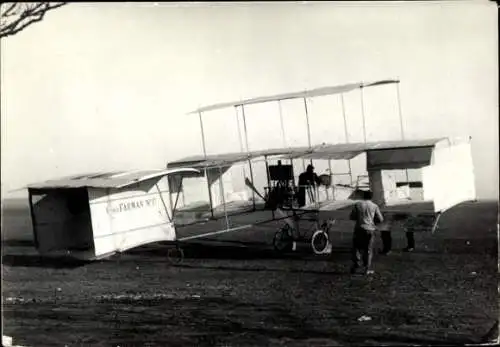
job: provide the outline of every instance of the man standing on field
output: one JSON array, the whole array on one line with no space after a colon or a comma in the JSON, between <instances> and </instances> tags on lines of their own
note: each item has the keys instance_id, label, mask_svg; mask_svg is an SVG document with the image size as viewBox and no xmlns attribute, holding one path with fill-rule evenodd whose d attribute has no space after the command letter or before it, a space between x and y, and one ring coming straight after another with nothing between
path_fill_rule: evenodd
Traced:
<instances>
[{"instance_id":1,"label":"man standing on field","mask_svg":"<svg viewBox=\"0 0 500 347\"><path fill-rule=\"evenodd\" d=\"M354 274L358 268L362 259L366 274L373 274L374 272L371 267L373 253L374 233L376 229L375 223L382 223L384 220L378 205L371 201L372 195L371 191L365 191L363 194L364 200L357 202L354 206L349 219L356 221L353 238L352 258L353 262L351 273Z\"/></svg>"}]
</instances>

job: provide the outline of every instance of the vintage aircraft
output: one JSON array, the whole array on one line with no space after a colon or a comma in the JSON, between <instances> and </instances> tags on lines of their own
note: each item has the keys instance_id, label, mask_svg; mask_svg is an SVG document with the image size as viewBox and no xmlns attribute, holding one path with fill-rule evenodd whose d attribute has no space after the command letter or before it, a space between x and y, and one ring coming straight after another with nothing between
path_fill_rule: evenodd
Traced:
<instances>
[{"instance_id":1,"label":"vintage aircraft","mask_svg":"<svg viewBox=\"0 0 500 347\"><path fill-rule=\"evenodd\" d=\"M392 223L403 220L406 228L417 230L425 226L434 233L440 217L443 212L461 202L475 199L474 178L471 172L450 182L449 177L454 177L465 165L470 164L470 142L463 139L438 139L395 141L314 146L310 149L288 149L277 155L282 160L300 160L304 159L327 160L347 160L366 152L369 185L336 185L323 175L323 179L317 187L305 186L308 204L299 207L297 200L300 187L294 184L293 165L268 165L268 184L260 193L249 178L245 178L246 184L259 199L238 200L226 201L229 182L224 182L224 173L239 163L262 156L266 156L265 163L270 160L270 153L254 152L243 154L211 156L195 162L192 158L167 164L169 168L191 167L199 170L200 176L210 188L209 193L211 206L202 213L199 206L192 208L183 202L176 212L176 225L203 223L204 229L216 229L219 221L225 221L225 226L211 232L193 235L185 240L203 237L250 228L258 224L284 219L285 225L276 232L274 243L277 250L291 249L294 241L311 241L315 253L324 253L328 248L328 230L333 220L342 219L347 221L352 206L360 197L360 191L367 189L372 191L376 202L380 205L388 223L380 228L390 228ZM418 182L397 182L390 172L394 170L403 170L407 168L422 170L423 180ZM305 235L300 233L298 221L315 220L315 228ZM421 190L421 196L411 198L409 191L415 187ZM332 192L326 199L320 193L321 187ZM197 212L197 217L184 218Z\"/></svg>"},{"instance_id":2,"label":"vintage aircraft","mask_svg":"<svg viewBox=\"0 0 500 347\"><path fill-rule=\"evenodd\" d=\"M315 254L327 253L331 247L329 234L335 221L348 220L351 207L359 198L360 190L370 189L386 217L387 223L380 228L390 228L396 223L403 223L405 228L435 231L441 214L448 209L462 202L476 199L470 138L458 139L445 138L405 140L402 127L402 140L367 142L363 115L363 142L353 143L348 142L346 115L343 111L346 142L338 144L323 143L316 145L311 144L307 98L339 94L343 105L343 94L355 90L360 90L362 95L365 88L394 84L398 87L399 80L385 80L372 83L357 83L257 98L202 107L194 112L199 115L204 154L169 162L166 170L91 174L44 182L28 186L33 228L37 249L44 254L62 254L87 260L98 259L136 247L160 241L172 242L176 247L169 250L171 258L182 259L181 242L249 229L257 225L279 221L285 223L277 227L273 243L277 251L291 251L298 241L310 242ZM268 102L279 102L291 99L303 99L307 124L308 146L269 149L256 151L249 151L244 106ZM247 150L231 153L208 155L206 151L202 113L228 107L241 108ZM297 179L295 163L302 162L305 169L305 160L314 165L327 161L328 169L313 187ZM355 176L351 168L351 160L365 156L365 173ZM348 172L337 173L331 169L340 162L347 162ZM266 182L259 186L256 170L260 164ZM419 180L409 180L408 170L419 171ZM239 191L233 186L239 173L241 187ZM312 227L305 230L301 225L303 221L312 222ZM205 190L208 202L200 201L199 196ZM406 178L398 177L397 173L405 172Z\"/></svg>"},{"instance_id":3,"label":"vintage aircraft","mask_svg":"<svg viewBox=\"0 0 500 347\"><path fill-rule=\"evenodd\" d=\"M203 148L204 153L168 163L167 168L195 168L201 173L196 177L204 183L196 185L196 190L205 189L208 193L208 204L190 205L189 199L184 199L176 213L177 226L202 223L203 229L212 231L184 237L183 241L251 228L256 225L283 219L284 225L277 230L274 239L274 247L279 251L292 249L297 241L310 242L315 253L320 254L328 251L330 226L337 220L346 220L353 205L360 197L362 189L370 189L386 217L386 223L379 228L390 228L398 223L408 230L436 230L441 214L448 209L462 202L476 200L470 138L438 138L405 140L400 113L402 140L366 142L366 132L363 117L363 133L365 141L360 143L323 144L311 145L307 98L345 93L353 90L391 84L398 86L399 80L385 80L372 83L357 83L341 86L320 88L312 90L225 103L203 107L193 112L199 115ZM278 102L291 99L303 99L307 124L308 146L283 148L254 151L249 150L244 106L267 102ZM202 113L227 107L241 108L247 151L210 155L206 154ZM315 186L297 184L294 169L294 161L310 162L327 161L329 169L322 175ZM236 166L247 165L250 177L243 177L252 198L239 198L232 186L231 172ZM347 160L349 184L335 182L338 177L347 173L336 174L331 170L332 164ZM255 185L254 168L260 162L265 164L266 185L260 191ZM354 177L350 164L351 160L362 155L366 157L365 174ZM299 222L305 220L314 221L312 228L302 233ZM307 203L297 204L301 189L306 192ZM408 170L416 171L421 179L410 181L408 176ZM406 170L406 179L396 177ZM344 127L348 128L344 111ZM279 162L271 166L270 161ZM416 189L420 194L412 194ZM282 161L290 162L283 166Z\"/></svg>"}]
</instances>

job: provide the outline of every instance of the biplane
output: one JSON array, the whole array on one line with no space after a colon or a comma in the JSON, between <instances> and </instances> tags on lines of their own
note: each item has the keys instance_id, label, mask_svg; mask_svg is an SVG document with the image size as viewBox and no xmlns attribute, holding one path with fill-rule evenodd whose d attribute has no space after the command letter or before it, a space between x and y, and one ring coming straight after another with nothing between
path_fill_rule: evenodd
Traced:
<instances>
[{"instance_id":1,"label":"biplane","mask_svg":"<svg viewBox=\"0 0 500 347\"><path fill-rule=\"evenodd\" d=\"M175 215L176 224L179 228L201 224L204 229L213 231L196 233L182 239L184 241L237 231L273 221L283 221L276 231L273 243L276 250L283 251L294 249L296 242L310 242L314 253L323 254L330 250L329 234L332 230L331 226L338 220L348 220L352 207L362 196L364 190L371 190L374 200L381 208L386 220L379 229L391 229L397 224L408 231L419 231L428 230L434 233L443 212L460 203L476 199L470 137L456 138L404 139L398 80L384 80L371 83L359 83L330 87L325 87L307 91L255 98L206 106L191 112L199 115L203 154L169 162L167 168L196 168L200 173L186 180L198 180L195 191L206 190L209 202L189 204L189 199L183 200ZM402 140L367 142L364 115L363 120L363 142L349 143L345 110L342 106L346 139L345 143L330 144L325 142L315 145L311 144L307 99L319 96L340 94L343 107L343 94L357 89L361 91L361 107L363 111L363 89L390 84L396 84ZM278 102L292 99L303 99L307 130L308 146L279 148L249 151L245 112L245 106L263 103ZM202 114L227 107L240 108L243 121L243 127L246 143L246 151L208 155L206 151ZM303 183L296 169L301 162L304 170L306 161L312 167L321 162L327 163L325 172L315 176L315 182ZM365 171L356 176L351 169L351 161L364 155ZM255 183L255 167L258 163L265 167L261 172L265 177L265 182L258 188ZM246 190L235 192L234 183L240 166L245 166L239 180L244 180ZM347 164L348 172L335 173L332 169L340 162ZM311 228L302 231L301 221L313 222ZM409 180L409 170L418 176L416 180ZM348 176L347 182L340 180L338 176Z\"/></svg>"},{"instance_id":2,"label":"biplane","mask_svg":"<svg viewBox=\"0 0 500 347\"><path fill-rule=\"evenodd\" d=\"M176 248L169 248L169 257L182 259L181 243L246 230L267 223L277 223L273 243L276 250L282 252L293 250L298 242L310 243L315 254L328 253L331 249L330 235L336 222L349 219L350 210L365 190L371 190L374 201L380 205L386 221L380 228L389 229L399 223L407 230L436 230L441 214L448 209L462 202L476 199L470 138L404 139L398 80L384 80L371 83L357 83L237 101L201 107L192 113L199 115L203 154L168 162L166 170L91 174L44 182L28 186L32 221L37 249L45 254L64 254L85 259L99 259L140 246L161 241L174 244ZM391 84L397 87L402 140L367 142L363 112L363 142L349 142L343 94L360 90L363 111L363 89ZM304 100L308 146L249 150L245 110L248 105L276 102L294 99ZM230 107L241 110L246 147L238 152L207 155L202 113ZM309 124L308 99L319 96L340 96L346 141L342 143L321 142L313 146ZM364 161L365 170L357 175L352 169L351 162L360 158ZM306 162L309 168L324 166L324 173L298 173L306 170ZM409 171L416 172L418 178L410 180ZM334 170L343 163L347 172ZM239 124L240 148L244 148ZM304 222L309 222L310 228L303 228Z\"/></svg>"}]
</instances>

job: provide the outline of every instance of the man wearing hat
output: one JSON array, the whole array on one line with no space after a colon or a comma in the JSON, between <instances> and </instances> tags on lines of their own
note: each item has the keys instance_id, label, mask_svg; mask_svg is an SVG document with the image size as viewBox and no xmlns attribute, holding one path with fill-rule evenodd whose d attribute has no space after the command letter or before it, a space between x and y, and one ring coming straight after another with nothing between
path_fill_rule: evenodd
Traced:
<instances>
[{"instance_id":1,"label":"man wearing hat","mask_svg":"<svg viewBox=\"0 0 500 347\"><path fill-rule=\"evenodd\" d=\"M351 268L351 273L354 274L359 267L362 260L367 275L373 274L372 263L374 236L374 234L377 229L375 225L385 221L378 205L371 201L372 197L372 191L363 191L363 200L357 202L353 207L350 217L351 220L355 221L355 225L353 237L352 256L353 264Z\"/></svg>"},{"instance_id":2,"label":"man wearing hat","mask_svg":"<svg viewBox=\"0 0 500 347\"><path fill-rule=\"evenodd\" d=\"M298 191L297 198L299 207L302 207L306 205L306 188L314 187L321 184L321 181L317 174L314 171L313 165L309 164L307 167L306 171L300 174L298 180L299 189Z\"/></svg>"}]
</instances>

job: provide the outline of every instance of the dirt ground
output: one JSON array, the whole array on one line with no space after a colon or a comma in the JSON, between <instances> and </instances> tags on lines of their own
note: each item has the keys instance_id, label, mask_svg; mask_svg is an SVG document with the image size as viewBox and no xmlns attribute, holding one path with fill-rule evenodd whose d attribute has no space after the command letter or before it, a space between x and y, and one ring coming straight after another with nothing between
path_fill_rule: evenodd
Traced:
<instances>
[{"instance_id":1,"label":"dirt ground","mask_svg":"<svg viewBox=\"0 0 500 347\"><path fill-rule=\"evenodd\" d=\"M376 255L374 259L375 274L370 277L350 275L349 235L335 236L333 254L326 256L315 256L304 246L292 255L278 256L269 244L275 230L273 225L222 237L223 241L185 244L185 258L182 264L173 267L165 258L166 247L161 245L144 247L107 260L86 264L51 262L38 258L30 241L3 241L3 335L14 336L14 343L29 346L252 346L305 346L430 344L435 345L477 343L498 318L497 235L497 204L489 202L466 203L447 212L441 219L441 227L436 234L420 234L416 235L417 249L412 253L401 252L405 244L404 234L394 234L394 252L387 256ZM231 244L231 239L244 242ZM1 234L9 225L4 223Z\"/></svg>"}]
</instances>

